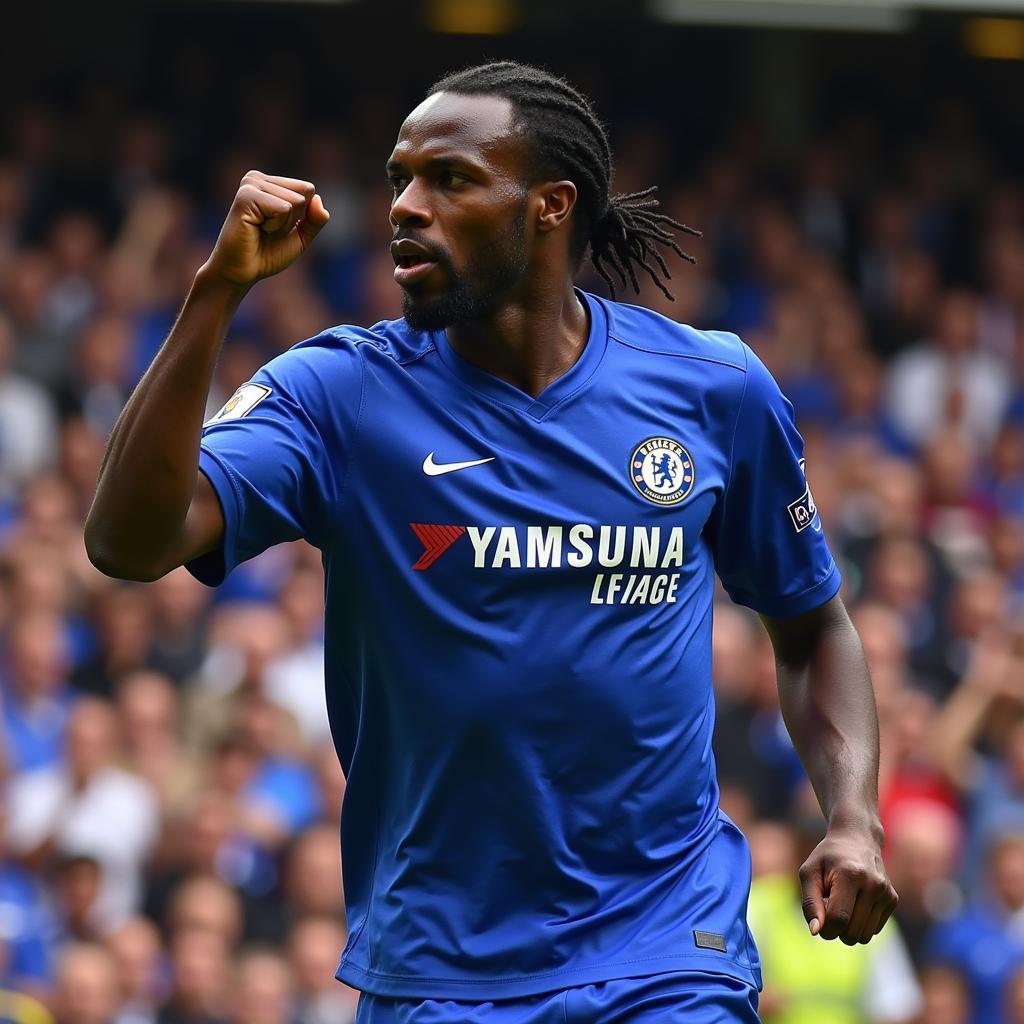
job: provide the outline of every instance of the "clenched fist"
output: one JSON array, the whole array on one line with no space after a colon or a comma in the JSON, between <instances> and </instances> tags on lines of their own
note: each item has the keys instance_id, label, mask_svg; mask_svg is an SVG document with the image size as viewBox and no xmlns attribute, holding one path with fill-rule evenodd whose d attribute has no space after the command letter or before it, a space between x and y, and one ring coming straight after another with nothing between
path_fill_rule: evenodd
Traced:
<instances>
[{"instance_id":1,"label":"clenched fist","mask_svg":"<svg viewBox=\"0 0 1024 1024\"><path fill-rule=\"evenodd\" d=\"M800 869L803 910L811 932L825 939L839 938L847 945L866 943L879 932L897 905L898 897L887 876L878 843L863 831L831 829Z\"/></svg>"},{"instance_id":2,"label":"clenched fist","mask_svg":"<svg viewBox=\"0 0 1024 1024\"><path fill-rule=\"evenodd\" d=\"M206 269L234 285L245 287L284 270L306 249L330 217L312 183L292 178L268 175L252 170L243 177L212 253L207 262Z\"/></svg>"}]
</instances>

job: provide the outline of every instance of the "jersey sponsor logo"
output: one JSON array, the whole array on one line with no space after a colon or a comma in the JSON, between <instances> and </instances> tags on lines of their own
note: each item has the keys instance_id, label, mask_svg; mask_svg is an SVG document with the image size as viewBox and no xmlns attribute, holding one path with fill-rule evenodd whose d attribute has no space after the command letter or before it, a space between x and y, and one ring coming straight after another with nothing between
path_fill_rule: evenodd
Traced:
<instances>
[{"instance_id":1,"label":"jersey sponsor logo","mask_svg":"<svg viewBox=\"0 0 1024 1024\"><path fill-rule=\"evenodd\" d=\"M262 401L271 394L271 388L261 384L249 382L241 386L213 417L204 423L204 427L221 421L240 418L246 416Z\"/></svg>"},{"instance_id":2,"label":"jersey sponsor logo","mask_svg":"<svg viewBox=\"0 0 1024 1024\"><path fill-rule=\"evenodd\" d=\"M425 459L422 466L423 472L429 476L438 476L457 471L470 468L494 461L495 457L490 457L477 460L448 463L434 463L434 454L432 450Z\"/></svg>"},{"instance_id":3,"label":"jersey sponsor logo","mask_svg":"<svg viewBox=\"0 0 1024 1024\"><path fill-rule=\"evenodd\" d=\"M817 509L808 484L801 496L786 507L795 530L798 534L812 525L818 533L821 529L820 519L817 518ZM805 460L801 459L799 463L802 470L806 475Z\"/></svg>"},{"instance_id":4,"label":"jersey sponsor logo","mask_svg":"<svg viewBox=\"0 0 1024 1024\"><path fill-rule=\"evenodd\" d=\"M666 568L682 566L684 559L684 539L682 526L660 527L594 525L590 524L560 525L503 526L443 525L412 523L410 527L423 544L424 551L413 565L413 569L427 569L465 533L469 538L473 551L473 568L480 569L586 568L593 565L605 568Z\"/></svg>"},{"instance_id":5,"label":"jersey sponsor logo","mask_svg":"<svg viewBox=\"0 0 1024 1024\"><path fill-rule=\"evenodd\" d=\"M422 524L413 523L409 525L424 546L424 551L412 567L415 571L427 570L465 531L465 526Z\"/></svg>"},{"instance_id":6,"label":"jersey sponsor logo","mask_svg":"<svg viewBox=\"0 0 1024 1024\"><path fill-rule=\"evenodd\" d=\"M682 568L685 558L683 527L597 525L584 523L571 525L487 526L410 523L410 527L424 548L412 567L416 571L426 571L465 534L472 550L472 568L478 570L565 569L632 569L640 572L596 572L590 592L590 604L675 604L681 573L658 571Z\"/></svg>"},{"instance_id":7,"label":"jersey sponsor logo","mask_svg":"<svg viewBox=\"0 0 1024 1024\"><path fill-rule=\"evenodd\" d=\"M676 440L665 437L652 437L639 444L634 450L630 460L630 479L638 493L655 504L674 505L685 499L691 492L694 481L694 470L693 461L688 451Z\"/></svg>"}]
</instances>

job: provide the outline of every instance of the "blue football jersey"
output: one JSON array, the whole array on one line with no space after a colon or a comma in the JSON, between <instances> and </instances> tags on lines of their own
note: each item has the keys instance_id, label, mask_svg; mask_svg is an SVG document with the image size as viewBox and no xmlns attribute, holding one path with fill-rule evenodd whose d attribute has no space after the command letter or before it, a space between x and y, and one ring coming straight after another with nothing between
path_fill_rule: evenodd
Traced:
<instances>
[{"instance_id":1,"label":"blue football jersey","mask_svg":"<svg viewBox=\"0 0 1024 1024\"><path fill-rule=\"evenodd\" d=\"M609 979L688 969L724 973L759 986L757 954L744 919L751 867L745 838L720 811L712 746L711 625L715 570L733 599L771 617L803 614L833 597L841 584L807 485L791 407L757 357L734 335L693 330L647 310L580 293L591 322L587 343L576 364L535 398L472 365L453 351L444 333L413 332L403 320L329 330L272 360L206 425L199 462L224 506L224 546L189 565L199 579L216 585L232 567L279 541L304 538L322 550L326 573L326 700L337 751L348 781L340 829L350 936L337 975L356 988L386 996L505 999Z\"/></svg>"}]
</instances>

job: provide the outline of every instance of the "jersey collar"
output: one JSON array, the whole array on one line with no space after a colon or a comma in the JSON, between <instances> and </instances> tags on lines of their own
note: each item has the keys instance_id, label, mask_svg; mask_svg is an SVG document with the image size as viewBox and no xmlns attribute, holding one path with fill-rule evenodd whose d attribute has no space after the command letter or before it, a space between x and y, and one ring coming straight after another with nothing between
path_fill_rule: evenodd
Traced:
<instances>
[{"instance_id":1,"label":"jersey collar","mask_svg":"<svg viewBox=\"0 0 1024 1024\"><path fill-rule=\"evenodd\" d=\"M594 375L602 360L608 345L607 315L600 299L579 289L574 290L587 310L589 317L589 329L587 341L577 361L564 373L552 382L535 398L500 378L469 363L452 348L444 331L436 332L433 336L437 352L446 369L466 387L504 405L513 407L537 419L541 419L554 407L586 386Z\"/></svg>"}]
</instances>

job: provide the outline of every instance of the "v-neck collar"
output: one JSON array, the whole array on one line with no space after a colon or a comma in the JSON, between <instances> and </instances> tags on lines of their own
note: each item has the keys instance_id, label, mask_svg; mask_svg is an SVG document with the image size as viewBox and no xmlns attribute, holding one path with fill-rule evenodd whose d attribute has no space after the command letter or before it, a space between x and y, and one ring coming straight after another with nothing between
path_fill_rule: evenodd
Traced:
<instances>
[{"instance_id":1,"label":"v-neck collar","mask_svg":"<svg viewBox=\"0 0 1024 1024\"><path fill-rule=\"evenodd\" d=\"M560 402L586 385L595 373L603 358L608 345L608 327L606 311L599 299L579 289L573 289L589 313L589 329L586 343L576 362L565 372L545 387L541 393L535 398L499 377L470 363L453 349L444 331L435 332L433 336L435 348L446 369L466 387L483 395L489 399L517 409L536 419L541 419Z\"/></svg>"}]
</instances>

